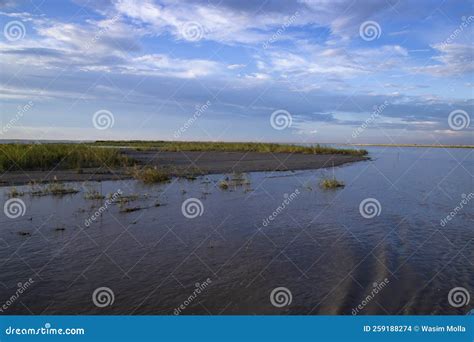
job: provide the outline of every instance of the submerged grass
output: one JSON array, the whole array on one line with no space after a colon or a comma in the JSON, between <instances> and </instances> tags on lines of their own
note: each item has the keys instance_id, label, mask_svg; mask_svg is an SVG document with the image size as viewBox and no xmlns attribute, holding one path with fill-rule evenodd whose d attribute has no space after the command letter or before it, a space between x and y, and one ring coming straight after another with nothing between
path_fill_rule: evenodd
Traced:
<instances>
[{"instance_id":1,"label":"submerged grass","mask_svg":"<svg viewBox=\"0 0 474 342\"><path fill-rule=\"evenodd\" d=\"M54 167L61 169L77 169L90 167L113 166L125 166L130 164L129 159L121 154L119 149L107 148L100 148L84 144L0 144L0 171L29 170L48 170Z\"/></svg>"},{"instance_id":2,"label":"submerged grass","mask_svg":"<svg viewBox=\"0 0 474 342\"><path fill-rule=\"evenodd\" d=\"M31 196L45 196L49 195L56 196L62 196L70 194L75 194L79 192L81 192L77 189L72 187L69 187L63 183L60 183L54 182L52 183L51 183L46 186L39 186L33 185L32 191L30 193Z\"/></svg>"},{"instance_id":3,"label":"submerged grass","mask_svg":"<svg viewBox=\"0 0 474 342\"><path fill-rule=\"evenodd\" d=\"M344 187L345 185L343 182L338 180L334 178L326 178L328 179L323 179L320 184L320 186L324 189L333 189L341 187Z\"/></svg>"},{"instance_id":4,"label":"submerged grass","mask_svg":"<svg viewBox=\"0 0 474 342\"><path fill-rule=\"evenodd\" d=\"M188 142L166 141L97 141L92 145L97 146L131 147L138 149L157 149L161 151L206 151L237 152L290 153L319 154L338 154L360 156L367 155L368 151L361 149L343 149L320 145L308 146L302 146L287 144L266 143L238 142Z\"/></svg>"}]
</instances>

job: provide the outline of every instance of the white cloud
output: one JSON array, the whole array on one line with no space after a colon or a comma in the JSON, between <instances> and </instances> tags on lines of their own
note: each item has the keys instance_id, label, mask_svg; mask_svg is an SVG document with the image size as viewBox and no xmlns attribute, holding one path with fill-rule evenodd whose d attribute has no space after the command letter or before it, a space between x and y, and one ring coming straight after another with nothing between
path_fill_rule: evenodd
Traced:
<instances>
[{"instance_id":1,"label":"white cloud","mask_svg":"<svg viewBox=\"0 0 474 342\"><path fill-rule=\"evenodd\" d=\"M146 55L134 58L132 64L126 67L128 72L143 74L148 74L181 78L193 78L210 75L219 71L220 65L216 62L208 60L196 59L179 59L171 58L163 54L154 54L150 55Z\"/></svg>"},{"instance_id":2,"label":"white cloud","mask_svg":"<svg viewBox=\"0 0 474 342\"><path fill-rule=\"evenodd\" d=\"M458 44L436 44L431 47L441 54L432 58L437 64L411 68L415 72L424 73L436 76L444 76L461 75L474 72L474 66L473 62L474 52L474 48L473 46Z\"/></svg>"},{"instance_id":3,"label":"white cloud","mask_svg":"<svg viewBox=\"0 0 474 342\"><path fill-rule=\"evenodd\" d=\"M231 70L240 69L246 67L246 65L244 64L232 64L230 65L229 66L228 64L227 69Z\"/></svg>"}]
</instances>

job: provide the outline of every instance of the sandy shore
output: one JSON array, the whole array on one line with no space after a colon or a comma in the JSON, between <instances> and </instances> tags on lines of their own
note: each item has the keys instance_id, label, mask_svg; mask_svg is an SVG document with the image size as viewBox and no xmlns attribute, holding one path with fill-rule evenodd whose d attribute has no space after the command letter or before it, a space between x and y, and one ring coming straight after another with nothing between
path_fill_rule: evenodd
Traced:
<instances>
[{"instance_id":1,"label":"sandy shore","mask_svg":"<svg viewBox=\"0 0 474 342\"><path fill-rule=\"evenodd\" d=\"M171 152L149 151L138 151L130 149L122 151L126 155L136 160L139 165L149 165L164 169L174 175L191 174L214 174L238 172L265 171L280 171L314 169L336 166L352 162L367 160L366 157L346 155L321 155L281 153L237 152ZM26 184L30 182L49 182L54 180L63 181L88 181L117 180L130 178L128 170L124 168L104 168L75 170L25 171L6 172L0 176L0 186Z\"/></svg>"}]
</instances>

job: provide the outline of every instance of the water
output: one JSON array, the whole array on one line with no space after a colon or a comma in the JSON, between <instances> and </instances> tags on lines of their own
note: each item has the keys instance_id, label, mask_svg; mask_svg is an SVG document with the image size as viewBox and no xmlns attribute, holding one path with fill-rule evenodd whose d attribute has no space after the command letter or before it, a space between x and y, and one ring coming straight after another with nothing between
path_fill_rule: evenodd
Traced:
<instances>
[{"instance_id":1,"label":"water","mask_svg":"<svg viewBox=\"0 0 474 342\"><path fill-rule=\"evenodd\" d=\"M193 314L465 314L473 308L472 303L455 308L448 299L451 288L461 287L474 297L474 258L473 201L468 202L443 227L440 222L473 191L474 154L472 149L371 148L372 160L325 170L247 174L250 183L223 190L216 185L224 175L215 175L146 187L134 181L70 184L82 191L74 195L34 197L27 195L21 197L26 206L26 215L12 220L3 215L0 220L0 308L6 314L163 314ZM108 194L121 190L125 195L138 194L139 198L121 208L144 208L133 212L121 213L117 203L111 205L88 227L83 223L103 205L105 200L84 199L86 186ZM203 204L202 216L187 219L182 213L182 203L188 198L198 198ZM113 292L114 302L110 305L98 308L92 299L93 291L106 286ZM364 219L359 208L360 202L372 197L380 203L379 216ZM317 185L320 178L333 175L347 185L342 189L323 191ZM11 299L30 278L33 282L17 298ZM271 299L272 290L284 286L280 295ZM8 188L0 188L3 200ZM18 191L29 191L29 187L18 187ZM285 208L277 211L286 198Z\"/></svg>"}]
</instances>

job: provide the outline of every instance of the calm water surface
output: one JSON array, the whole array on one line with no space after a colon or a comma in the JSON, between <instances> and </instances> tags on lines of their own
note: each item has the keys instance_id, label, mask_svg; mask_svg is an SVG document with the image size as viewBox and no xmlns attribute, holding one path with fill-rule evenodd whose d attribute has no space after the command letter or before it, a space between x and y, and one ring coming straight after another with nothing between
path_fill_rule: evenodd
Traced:
<instances>
[{"instance_id":1,"label":"calm water surface","mask_svg":"<svg viewBox=\"0 0 474 342\"><path fill-rule=\"evenodd\" d=\"M25 215L16 219L0 216L0 305L7 303L5 314L172 314L182 305L181 314L374 314L463 314L473 309L472 303L456 308L450 305L447 294L455 287L465 287L474 298L474 200L465 205L443 226L439 223L473 191L474 152L470 149L382 148L370 147L371 160L333 169L289 172L246 173L249 183L223 190L216 185L226 175L213 175L192 180L175 180L171 183L148 186L132 181L67 184L81 190L77 194L62 196L21 196L27 208ZM121 190L123 194L139 196L123 205L111 204L89 228L83 223L104 205L104 199L85 199L86 189L94 189L105 194ZM100 308L93 304L92 294L98 287L109 287L114 294L114 304ZM198 198L203 204L202 216L187 219L182 213L182 203L189 198ZM282 307L273 306L270 295L276 287L285 287L291 294L291 303ZM379 201L378 216L366 218L361 215L359 204L368 197ZM334 175L347 185L341 189L325 191L317 187L321 178ZM30 277L34 281L17 299L9 300ZM10 188L0 188L0 197L4 203ZM30 186L16 188L20 191L31 191ZM202 289L196 297L196 284ZM284 210L277 210L287 199ZM126 208L139 210L121 213ZM271 214L273 219L263 223Z\"/></svg>"}]
</instances>

